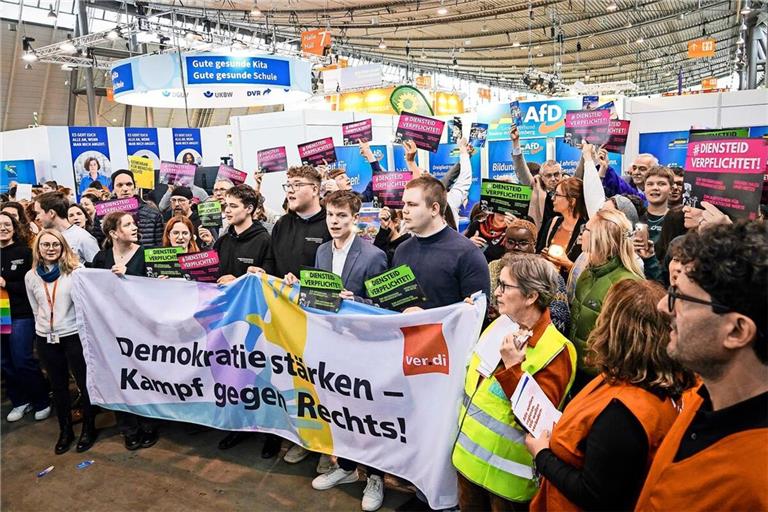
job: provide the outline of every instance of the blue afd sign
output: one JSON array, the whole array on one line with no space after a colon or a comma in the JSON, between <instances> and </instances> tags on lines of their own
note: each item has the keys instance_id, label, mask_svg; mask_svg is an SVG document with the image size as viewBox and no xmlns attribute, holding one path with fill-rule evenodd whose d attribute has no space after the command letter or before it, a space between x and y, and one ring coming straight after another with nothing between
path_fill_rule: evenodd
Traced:
<instances>
[{"instance_id":1,"label":"blue afd sign","mask_svg":"<svg viewBox=\"0 0 768 512\"><path fill-rule=\"evenodd\" d=\"M114 95L130 91L134 89L134 86L131 63L126 63L112 68L111 77Z\"/></svg>"},{"instance_id":2,"label":"blue afd sign","mask_svg":"<svg viewBox=\"0 0 768 512\"><path fill-rule=\"evenodd\" d=\"M187 74L186 79L189 85L237 84L244 85L260 85L291 86L290 65L289 61L280 59L260 57L210 56L185 56Z\"/></svg>"},{"instance_id":3,"label":"blue afd sign","mask_svg":"<svg viewBox=\"0 0 768 512\"><path fill-rule=\"evenodd\" d=\"M506 140L504 141L493 141L489 142L488 156L488 171L490 179L497 179L501 177L507 177L512 179L516 184L518 180L514 169L514 164L512 154L512 140ZM542 138L540 139L531 139L521 141L521 149L527 163L534 163L543 164L546 160L546 139Z\"/></svg>"},{"instance_id":4,"label":"blue afd sign","mask_svg":"<svg viewBox=\"0 0 768 512\"><path fill-rule=\"evenodd\" d=\"M568 110L580 110L582 105L580 98L571 98L541 101L527 101L519 103L521 114L521 123L519 127L520 138L563 137L565 132L565 115ZM485 105L478 107L478 122L489 124L487 140L500 140L509 139L509 131L512 121L509 103Z\"/></svg>"}]
</instances>

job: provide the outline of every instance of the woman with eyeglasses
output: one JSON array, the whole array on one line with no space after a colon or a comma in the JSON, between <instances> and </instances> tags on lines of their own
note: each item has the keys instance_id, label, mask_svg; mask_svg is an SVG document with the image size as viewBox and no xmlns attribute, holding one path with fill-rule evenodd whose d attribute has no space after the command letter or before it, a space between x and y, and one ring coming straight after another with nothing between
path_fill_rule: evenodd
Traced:
<instances>
[{"instance_id":1,"label":"woman with eyeglasses","mask_svg":"<svg viewBox=\"0 0 768 512\"><path fill-rule=\"evenodd\" d=\"M195 231L194 226L187 216L179 215L175 215L169 219L165 226L162 241L162 247L181 247L184 253L188 253L199 252L200 250L194 238L193 234Z\"/></svg>"},{"instance_id":2,"label":"woman with eyeglasses","mask_svg":"<svg viewBox=\"0 0 768 512\"><path fill-rule=\"evenodd\" d=\"M666 353L670 338L670 316L656 308L666 291L653 281L624 280L613 286L606 296L601 313L587 343L587 362L600 372L568 405L553 430L537 438L527 435L525 443L542 477L540 489L531 504L531 511L564 510L605 510L618 511L633 510L654 455L678 415L676 404L684 391L695 384L695 376L676 362Z\"/></svg>"},{"instance_id":3,"label":"woman with eyeglasses","mask_svg":"<svg viewBox=\"0 0 768 512\"><path fill-rule=\"evenodd\" d=\"M516 253L505 255L494 293L501 316L486 328L478 341L467 371L464 393L465 398L458 418L459 432L452 454L452 461L458 472L459 486L459 506L461 510L525 510L537 488L533 462L523 443L525 434L512 413L510 399L524 373L531 374L550 401L558 407L562 406L574 377L576 366L576 348L553 326L548 308L558 288L558 275L553 265L541 257L530 254ZM486 344L500 347L498 362L490 373L482 368L479 354Z\"/></svg>"},{"instance_id":4,"label":"woman with eyeglasses","mask_svg":"<svg viewBox=\"0 0 768 512\"><path fill-rule=\"evenodd\" d=\"M54 451L58 455L69 450L74 439L71 415L71 400L69 390L69 376L71 372L81 393L81 405L83 413L83 426L76 448L76 452L84 452L93 445L97 437L94 420L94 410L91 405L86 384L86 365L78 332L75 310L72 298L72 274L80 267L79 258L73 252L59 231L52 229L44 229L38 235L33 245L33 256L32 269L24 276L28 298L35 317L35 330L38 353L49 377L60 430Z\"/></svg>"},{"instance_id":5,"label":"woman with eyeglasses","mask_svg":"<svg viewBox=\"0 0 768 512\"><path fill-rule=\"evenodd\" d=\"M556 187L553 200L553 207L555 215L546 222L539 233L535 251L554 264L565 278L581 252L581 247L577 242L581 228L588 220L588 215L583 195L583 182L577 178L565 178Z\"/></svg>"},{"instance_id":6,"label":"woman with eyeglasses","mask_svg":"<svg viewBox=\"0 0 768 512\"><path fill-rule=\"evenodd\" d=\"M514 219L505 232L504 243L506 254L523 253L534 254L537 232L535 225L531 222L520 219ZM552 321L560 332L567 336L570 328L570 315L568 303L565 293L566 289L565 282L562 276L558 276L558 290L549 306L549 310ZM498 259L489 263L489 272L492 290L498 282L500 272L503 267L503 259ZM488 320L493 320L499 316L495 295L491 295L488 309Z\"/></svg>"},{"instance_id":7,"label":"woman with eyeglasses","mask_svg":"<svg viewBox=\"0 0 768 512\"><path fill-rule=\"evenodd\" d=\"M10 332L3 332L0 338L2 345L0 356L2 363L2 373L5 379L5 388L13 408L6 417L9 422L19 421L27 413L34 412L34 418L39 421L46 419L50 414L49 386L40 369L39 364L34 355L35 325L33 312L28 299L25 286L25 275L32 267L32 253L28 239L22 237L17 219L3 210L0 214L0 249L2 253L0 260L0 288L6 293L10 310Z\"/></svg>"},{"instance_id":8,"label":"woman with eyeglasses","mask_svg":"<svg viewBox=\"0 0 768 512\"><path fill-rule=\"evenodd\" d=\"M570 306L572 324L569 338L575 345L579 355L577 375L573 388L575 393L580 390L595 376L595 369L588 366L584 359L586 342L595 324L605 297L612 285L625 279L638 280L644 279L643 271L634 251L633 242L634 230L622 211L603 209L587 222L581 236L583 250L588 253L587 266L579 276Z\"/></svg>"}]
</instances>

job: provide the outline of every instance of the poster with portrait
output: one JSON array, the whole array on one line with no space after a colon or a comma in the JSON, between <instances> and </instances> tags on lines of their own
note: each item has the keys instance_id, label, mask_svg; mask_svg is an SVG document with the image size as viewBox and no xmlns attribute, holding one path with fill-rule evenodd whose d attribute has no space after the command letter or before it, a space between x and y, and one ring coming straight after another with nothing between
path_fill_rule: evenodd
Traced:
<instances>
[{"instance_id":1,"label":"poster with portrait","mask_svg":"<svg viewBox=\"0 0 768 512\"><path fill-rule=\"evenodd\" d=\"M94 182L97 181L107 188L111 187L110 178L112 171L107 130L105 127L69 127L70 148L73 166L73 171L78 197Z\"/></svg>"},{"instance_id":2,"label":"poster with portrait","mask_svg":"<svg viewBox=\"0 0 768 512\"><path fill-rule=\"evenodd\" d=\"M174 149L174 158L177 163L200 165L202 164L202 146L200 129L194 128L173 128L172 133Z\"/></svg>"}]
</instances>

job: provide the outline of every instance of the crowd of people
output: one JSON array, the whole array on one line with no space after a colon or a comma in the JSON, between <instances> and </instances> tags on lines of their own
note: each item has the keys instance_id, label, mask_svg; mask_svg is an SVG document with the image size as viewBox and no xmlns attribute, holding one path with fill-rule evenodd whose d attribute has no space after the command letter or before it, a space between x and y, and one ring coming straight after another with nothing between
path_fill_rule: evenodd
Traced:
<instances>
[{"instance_id":1,"label":"crowd of people","mask_svg":"<svg viewBox=\"0 0 768 512\"><path fill-rule=\"evenodd\" d=\"M97 161L74 202L71 191L47 181L28 202L14 201L14 188L0 206L0 247L2 251L1 286L9 296L13 329L2 337L2 371L11 409L6 419L14 423L29 413L42 422L54 407L61 431L53 449L65 454L75 442L74 420L83 421L75 451L87 451L99 439L86 383L86 367L71 294L72 274L82 267L105 269L119 275L151 277L144 260L144 248L177 247L186 253L215 248L220 260L218 284L224 287L244 274L266 272L295 285L303 265L336 273L344 283L343 299L367 301L364 281L392 267L410 266L427 300L404 313L469 301L480 290L490 298L483 330L468 364L463 403L457 405L457 435L451 458L457 472L460 510L768 510L765 488L768 465L768 230L762 214L752 221L731 219L706 203L700 209L682 205L683 169L661 166L653 155L639 154L624 177L609 166L607 151L584 143L575 176L566 175L557 161L526 164L516 127L510 132L516 181L533 189L526 217L473 209L465 232L458 231L459 208L466 203L471 182L470 145L460 140L460 162L440 181L418 166L414 144L406 140L406 160L413 177L403 189L402 208L384 207L379 210L380 227L372 244L356 234L361 207L372 200L370 185L355 193L344 170L304 165L288 169L283 212L265 207L258 171L253 186L217 179L210 194L198 187L171 186L156 203L140 194L130 170L116 170L105 185L97 179ZM510 399L524 374L532 375L549 400L563 412L559 422L537 438L527 433L512 413ZM153 419L119 411L116 418L127 450L149 448L158 441L161 424ZM358 480L358 462L321 454L311 486L319 491ZM361 509L374 511L383 505L383 471L369 466ZM501 338L498 367L487 377L480 373L478 349ZM222 228L203 227L196 205L213 199L222 205ZM138 210L95 215L101 200L138 198ZM301 445L290 445L283 460L295 464L312 455ZM218 447L229 450L255 434L228 432ZM262 457L278 456L282 439L270 434L263 444ZM359 150L376 172L381 166L363 141ZM419 494L402 508L428 509ZM588 176L596 176L603 187L588 187ZM70 375L80 394L73 405Z\"/></svg>"}]
</instances>

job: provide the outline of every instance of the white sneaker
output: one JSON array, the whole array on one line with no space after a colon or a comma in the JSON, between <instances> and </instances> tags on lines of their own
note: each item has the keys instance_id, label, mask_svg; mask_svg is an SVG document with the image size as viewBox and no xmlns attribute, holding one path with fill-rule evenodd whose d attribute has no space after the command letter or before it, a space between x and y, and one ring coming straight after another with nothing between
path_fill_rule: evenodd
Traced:
<instances>
[{"instance_id":1,"label":"white sneaker","mask_svg":"<svg viewBox=\"0 0 768 512\"><path fill-rule=\"evenodd\" d=\"M338 467L336 463L334 463L330 455L325 454L321 454L315 471L319 474L325 474Z\"/></svg>"},{"instance_id":2,"label":"white sneaker","mask_svg":"<svg viewBox=\"0 0 768 512\"><path fill-rule=\"evenodd\" d=\"M34 419L37 421L41 421L47 419L50 415L51 411L51 407L49 406L45 408L34 413Z\"/></svg>"},{"instance_id":3,"label":"white sneaker","mask_svg":"<svg viewBox=\"0 0 768 512\"><path fill-rule=\"evenodd\" d=\"M317 476L312 482L312 487L316 490L326 490L341 484L358 482L358 477L357 470L346 471L340 468L337 468L327 473Z\"/></svg>"},{"instance_id":4,"label":"white sneaker","mask_svg":"<svg viewBox=\"0 0 768 512\"><path fill-rule=\"evenodd\" d=\"M384 494L384 487L382 477L377 475L373 475L368 477L366 486L364 490L361 507L364 512L372 512L377 510L382 506Z\"/></svg>"},{"instance_id":5,"label":"white sneaker","mask_svg":"<svg viewBox=\"0 0 768 512\"><path fill-rule=\"evenodd\" d=\"M296 444L292 445L282 459L287 463L294 464L298 463L302 461L311 453L300 445Z\"/></svg>"},{"instance_id":6,"label":"white sneaker","mask_svg":"<svg viewBox=\"0 0 768 512\"><path fill-rule=\"evenodd\" d=\"M13 408L7 416L7 422L15 422L20 420L26 414L32 411L32 406L28 403Z\"/></svg>"}]
</instances>

